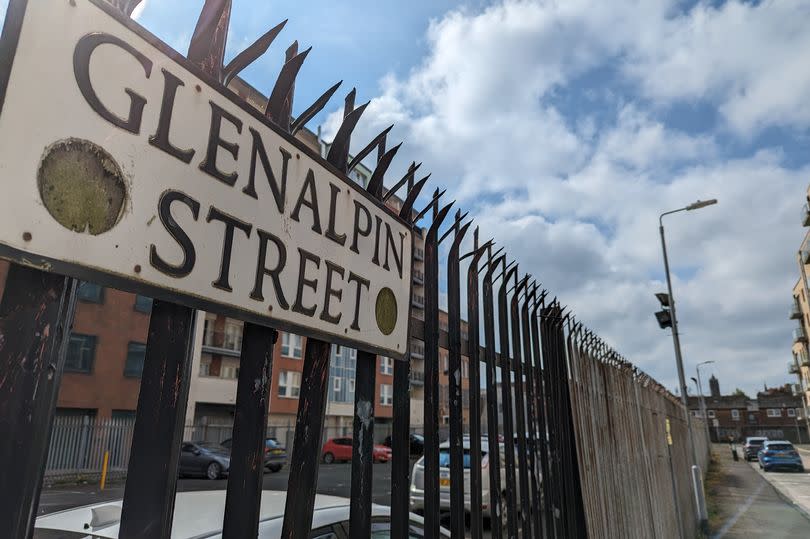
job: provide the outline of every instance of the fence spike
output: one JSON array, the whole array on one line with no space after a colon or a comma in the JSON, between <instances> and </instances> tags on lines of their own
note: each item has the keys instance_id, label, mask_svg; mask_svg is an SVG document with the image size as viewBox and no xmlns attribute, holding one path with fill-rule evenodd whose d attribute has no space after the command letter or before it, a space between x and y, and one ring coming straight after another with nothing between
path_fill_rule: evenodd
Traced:
<instances>
[{"instance_id":1,"label":"fence spike","mask_svg":"<svg viewBox=\"0 0 810 539\"><path fill-rule=\"evenodd\" d=\"M416 171L420 167L422 163L417 164L413 161L408 170L402 178L383 195L382 200L384 202L388 200L392 196L404 185L412 180L414 176Z\"/></svg>"},{"instance_id":2,"label":"fence spike","mask_svg":"<svg viewBox=\"0 0 810 539\"><path fill-rule=\"evenodd\" d=\"M225 86L243 70L265 53L284 27L288 21L286 19L271 29L259 38L252 44L240 53L222 69L222 81Z\"/></svg>"},{"instance_id":3,"label":"fence spike","mask_svg":"<svg viewBox=\"0 0 810 539\"><path fill-rule=\"evenodd\" d=\"M355 155L353 159L349 163L347 167L347 172L350 172L379 145L381 141L385 139L388 134L394 126L393 123L376 136L368 145Z\"/></svg>"},{"instance_id":4,"label":"fence spike","mask_svg":"<svg viewBox=\"0 0 810 539\"><path fill-rule=\"evenodd\" d=\"M337 169L345 173L347 168L350 141L351 135L359 120L366 108L370 102L366 103L350 111L345 117L334 138L327 157L327 161L334 165ZM354 89L350 94L354 94ZM350 100L347 96L347 102Z\"/></svg>"},{"instance_id":5,"label":"fence spike","mask_svg":"<svg viewBox=\"0 0 810 539\"><path fill-rule=\"evenodd\" d=\"M205 72L221 82L222 78L223 64L232 4L231 0L206 0L201 12L188 49L187 58Z\"/></svg>"},{"instance_id":6,"label":"fence spike","mask_svg":"<svg viewBox=\"0 0 810 539\"><path fill-rule=\"evenodd\" d=\"M377 166L372 174L367 187L367 191L377 198L381 198L382 194L384 175L398 151L402 145L402 142L384 153L379 161Z\"/></svg>"},{"instance_id":7,"label":"fence spike","mask_svg":"<svg viewBox=\"0 0 810 539\"><path fill-rule=\"evenodd\" d=\"M275 123L280 124L287 124L282 126L288 130L289 124L289 111L291 107L295 81L298 73L306 58L312 49L312 46L300 53L297 53L298 46L297 41L292 44L288 50L288 56L292 57L285 63L277 79L267 104L265 111L265 116Z\"/></svg>"},{"instance_id":8,"label":"fence spike","mask_svg":"<svg viewBox=\"0 0 810 539\"><path fill-rule=\"evenodd\" d=\"M400 212L400 216L408 220L408 222L414 223L418 222L416 218L411 219L411 215L413 211L413 207L416 200L424 186L427 182L431 175L432 174L428 174L418 182L410 189L408 191L407 195Z\"/></svg>"},{"instance_id":9,"label":"fence spike","mask_svg":"<svg viewBox=\"0 0 810 539\"><path fill-rule=\"evenodd\" d=\"M314 103L298 116L292 124L290 130L291 135L294 135L316 115L323 109L334 94L341 85L343 81L339 81L320 96Z\"/></svg>"}]
</instances>

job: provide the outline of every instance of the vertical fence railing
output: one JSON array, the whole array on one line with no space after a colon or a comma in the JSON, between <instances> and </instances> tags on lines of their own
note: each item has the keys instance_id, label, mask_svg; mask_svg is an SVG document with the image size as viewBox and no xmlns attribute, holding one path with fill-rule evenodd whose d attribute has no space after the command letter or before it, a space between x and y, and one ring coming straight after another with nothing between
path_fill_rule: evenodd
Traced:
<instances>
[{"instance_id":1,"label":"vertical fence railing","mask_svg":"<svg viewBox=\"0 0 810 539\"><path fill-rule=\"evenodd\" d=\"M428 218L424 250L424 320L409 316L411 336L424 342L424 533L428 539L440 538L442 517L448 514L451 537L483 537L484 508L490 517L492 537L643 537L668 535L681 523L686 531L695 528L683 410L679 402L653 379L635 368L575 320L556 299L552 299L502 254L492 252L493 240L480 245L476 228L471 252L461 254L471 222L458 212L451 226L444 223L452 204L439 204L444 192L437 189L427 202L420 195L430 175L415 183L416 164L386 193L383 179L400 146L386 150L388 127L350 159L351 136L369 103L355 107L354 89L344 99L343 118L325 160L335 173L345 175L377 149L376 165L365 190L379 203L406 186L406 195L398 216L414 227ZM196 316L192 308L156 299L153 306L135 422L53 417L76 286L74 280L13 265L0 309L0 413L5 438L0 443L4 462L21 463L0 472L0 527L15 537L28 537L33 526L42 474L94 471L106 450L112 467L127 473L119 536L123 538L171 536L180 442L186 436L234 439L222 530L223 537L254 537L258 529L273 347L277 336L274 329L246 322L233 424L208 433L205 426L184 426ZM325 422L331 342L309 337L304 353L303 374L294 431L285 431L290 463L282 537L302 539L310 535ZM375 429L376 355L358 351L355 384L349 536L368 538L372 523L372 448L381 431ZM186 56L210 79L224 87L271 46L285 23L277 24L226 65L224 59L232 1L206 0ZM391 536L405 539L409 526L410 367L408 354L394 365L391 501ZM292 136L324 108L340 84L333 85L295 119L291 116L296 78L309 52L292 43L266 104L264 117ZM440 330L441 267L447 270L447 330ZM462 381L465 349L469 364L469 416L465 420ZM168 124L161 125L153 141L174 155L184 154L168 142ZM440 391L440 347L448 350L448 392ZM709 448L702 425L695 425L704 470ZM442 470L439 445L449 430L449 470ZM230 254L236 224L226 220L224 249ZM140 1L128 0L113 3L127 17ZM228 290L229 266L223 263L217 283ZM463 338L462 299L467 294L467 338ZM653 501L673 498L683 513ZM674 446L668 446L663 420L669 419ZM440 423L439 409L449 409L449 429ZM172 107L174 93L167 91L161 107ZM486 413L481 416L480 387L486 393ZM453 236L444 258L439 244ZM485 473L489 487L488 500L482 496ZM426 203L422 212L413 210L418 199ZM268 239L259 237L261 254ZM448 472L449 487L439 480Z\"/></svg>"}]
</instances>

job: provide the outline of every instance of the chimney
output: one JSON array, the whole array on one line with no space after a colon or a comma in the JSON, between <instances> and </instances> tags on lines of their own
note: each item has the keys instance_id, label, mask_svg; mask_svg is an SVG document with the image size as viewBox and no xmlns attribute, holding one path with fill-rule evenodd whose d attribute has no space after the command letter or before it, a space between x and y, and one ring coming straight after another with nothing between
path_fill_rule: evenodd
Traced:
<instances>
[{"instance_id":1,"label":"chimney","mask_svg":"<svg viewBox=\"0 0 810 539\"><path fill-rule=\"evenodd\" d=\"M719 383L718 379L713 375L712 375L709 381L710 391L710 395L713 397L719 397L721 396L720 392Z\"/></svg>"}]
</instances>

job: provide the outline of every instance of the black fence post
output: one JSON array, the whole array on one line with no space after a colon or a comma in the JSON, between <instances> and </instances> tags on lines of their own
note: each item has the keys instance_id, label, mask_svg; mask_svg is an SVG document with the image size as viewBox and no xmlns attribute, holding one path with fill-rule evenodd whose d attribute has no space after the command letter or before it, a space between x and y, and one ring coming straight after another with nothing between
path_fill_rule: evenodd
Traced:
<instances>
[{"instance_id":1,"label":"black fence post","mask_svg":"<svg viewBox=\"0 0 810 539\"><path fill-rule=\"evenodd\" d=\"M457 214L454 239L449 251L447 267L448 275L448 377L450 428L450 498L451 518L450 529L452 538L463 538L465 526L463 447L463 422L461 377L462 373L461 344L460 263L460 245L471 223L460 227L460 219Z\"/></svg>"},{"instance_id":2,"label":"black fence post","mask_svg":"<svg viewBox=\"0 0 810 539\"><path fill-rule=\"evenodd\" d=\"M505 474L506 510L508 537L512 539L517 538L518 528L518 518L516 484L515 449L514 436L513 404L511 386L511 379L509 321L507 306L507 288L512 277L517 271L517 265L510 268L504 268L505 275L503 276L498 295L498 311L502 400L505 461Z\"/></svg>"},{"instance_id":3,"label":"black fence post","mask_svg":"<svg viewBox=\"0 0 810 539\"><path fill-rule=\"evenodd\" d=\"M523 354L521 340L521 324L518 307L521 291L527 288L528 274L517 283L515 290L510 303L510 313L513 348L513 364L515 380L515 425L517 430L518 468L520 503L520 524L522 536L526 538L531 537L531 514L532 510L527 462L526 423L523 370Z\"/></svg>"},{"instance_id":4,"label":"black fence post","mask_svg":"<svg viewBox=\"0 0 810 539\"><path fill-rule=\"evenodd\" d=\"M144 365L141 381L131 453L123 500L119 539L139 539L145 537L168 538L171 534L178 467L190 381L195 318L195 311L190 308L154 299L150 321Z\"/></svg>"},{"instance_id":5,"label":"black fence post","mask_svg":"<svg viewBox=\"0 0 810 539\"><path fill-rule=\"evenodd\" d=\"M30 537L33 531L48 451L53 417L59 389L75 302L76 282L72 279L11 263L0 308L0 432L0 457L5 464L0 471L0 528L7 537Z\"/></svg>"},{"instance_id":6,"label":"black fence post","mask_svg":"<svg viewBox=\"0 0 810 539\"><path fill-rule=\"evenodd\" d=\"M440 526L439 469L439 297L439 274L438 231L452 204L449 204L437 212L426 235L425 248L425 320L424 331L425 353L425 386L424 419L425 431L424 458L425 470L424 479L425 527L424 531L426 539L438 539Z\"/></svg>"},{"instance_id":7,"label":"black fence post","mask_svg":"<svg viewBox=\"0 0 810 539\"><path fill-rule=\"evenodd\" d=\"M231 538L256 537L258 530L263 480L266 432L274 345L278 336L275 330L246 322L242 343L233 430L229 473L222 534L225 539Z\"/></svg>"}]
</instances>

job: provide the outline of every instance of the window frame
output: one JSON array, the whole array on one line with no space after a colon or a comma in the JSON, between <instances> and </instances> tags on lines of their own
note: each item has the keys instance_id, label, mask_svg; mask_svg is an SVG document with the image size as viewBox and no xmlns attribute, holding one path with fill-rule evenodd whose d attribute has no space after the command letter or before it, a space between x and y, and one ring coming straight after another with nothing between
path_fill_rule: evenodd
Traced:
<instances>
[{"instance_id":1,"label":"window frame","mask_svg":"<svg viewBox=\"0 0 810 539\"><path fill-rule=\"evenodd\" d=\"M96 351L98 340L96 335L92 335L72 332L69 337L68 345L68 349L65 360L64 367L64 372L68 373L85 374L92 374L94 367ZM87 369L73 368L69 366L68 362L70 358L70 344L75 338L87 339L91 343L89 364ZM84 346L84 340L82 346Z\"/></svg>"},{"instance_id":2,"label":"window frame","mask_svg":"<svg viewBox=\"0 0 810 539\"><path fill-rule=\"evenodd\" d=\"M298 399L300 395L301 374L299 371L283 370L279 374L277 395L281 398ZM292 381L297 379L297 385L293 385ZM282 388L284 388L284 394L281 393ZM282 385L282 375L284 382Z\"/></svg>"},{"instance_id":3,"label":"window frame","mask_svg":"<svg viewBox=\"0 0 810 539\"><path fill-rule=\"evenodd\" d=\"M105 287L99 284L88 281L81 281L77 287L77 291L76 295L78 300L86 303L99 304L103 304L105 297ZM81 290L85 285L89 285L93 286L98 287L98 293L96 297L90 297L81 295Z\"/></svg>"},{"instance_id":4,"label":"window frame","mask_svg":"<svg viewBox=\"0 0 810 539\"><path fill-rule=\"evenodd\" d=\"M768 408L766 413L768 418L780 418L782 417L781 410L780 408Z\"/></svg>"},{"instance_id":5,"label":"window frame","mask_svg":"<svg viewBox=\"0 0 810 539\"><path fill-rule=\"evenodd\" d=\"M142 374L145 362L146 348L146 343L143 343L135 341L129 341L127 351L127 356L125 362L123 374L124 377L138 379L142 378ZM141 362L141 366L140 370L137 374L132 371L128 371L128 366L130 362L130 356L133 351L133 346L139 346L143 348L143 358Z\"/></svg>"},{"instance_id":6,"label":"window frame","mask_svg":"<svg viewBox=\"0 0 810 539\"><path fill-rule=\"evenodd\" d=\"M303 344L301 336L288 332L282 332L282 335L280 351L282 357L297 359L302 359L302 352Z\"/></svg>"},{"instance_id":7,"label":"window frame","mask_svg":"<svg viewBox=\"0 0 810 539\"><path fill-rule=\"evenodd\" d=\"M393 406L393 386L390 384L380 384L380 406Z\"/></svg>"},{"instance_id":8,"label":"window frame","mask_svg":"<svg viewBox=\"0 0 810 539\"><path fill-rule=\"evenodd\" d=\"M135 299L134 303L133 308L136 312L147 314L151 314L152 310L153 302L153 298L139 294L135 294ZM144 306L143 301L139 306L139 299L143 299L148 300L148 307Z\"/></svg>"}]
</instances>

